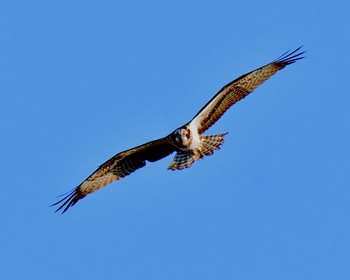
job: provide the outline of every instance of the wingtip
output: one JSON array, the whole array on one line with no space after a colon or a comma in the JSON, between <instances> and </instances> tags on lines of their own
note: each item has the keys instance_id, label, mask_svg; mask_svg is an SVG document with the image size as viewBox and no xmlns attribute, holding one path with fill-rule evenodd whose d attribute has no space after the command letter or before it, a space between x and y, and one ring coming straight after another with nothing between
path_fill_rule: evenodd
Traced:
<instances>
[{"instance_id":1,"label":"wingtip","mask_svg":"<svg viewBox=\"0 0 350 280\"><path fill-rule=\"evenodd\" d=\"M64 197L55 203L49 206L53 207L58 205L61 204L54 212L55 213L56 213L62 210L61 215L65 213L67 210L73 206L81 199L85 196L80 192L78 188L76 188L64 194L60 195L60 197L64 196Z\"/></svg>"},{"instance_id":2,"label":"wingtip","mask_svg":"<svg viewBox=\"0 0 350 280\"><path fill-rule=\"evenodd\" d=\"M277 58L274 62L275 63L282 64L280 65L285 66L293 63L306 57L302 55L306 53L306 49L305 51L300 51L303 47L303 45L301 45L301 46L293 50L289 50Z\"/></svg>"}]
</instances>

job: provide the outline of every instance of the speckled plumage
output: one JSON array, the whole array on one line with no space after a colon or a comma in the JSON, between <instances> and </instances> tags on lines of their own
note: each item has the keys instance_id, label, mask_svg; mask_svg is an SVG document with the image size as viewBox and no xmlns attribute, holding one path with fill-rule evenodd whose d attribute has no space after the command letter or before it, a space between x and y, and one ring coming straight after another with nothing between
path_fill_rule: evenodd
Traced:
<instances>
[{"instance_id":1,"label":"speckled plumage","mask_svg":"<svg viewBox=\"0 0 350 280\"><path fill-rule=\"evenodd\" d=\"M104 163L84 181L60 200L52 205L60 205L56 211L62 210L62 214L87 195L115 181L120 179L145 166L147 161L152 162L159 160L174 152L177 153L167 169L174 170L179 170L190 167L194 162L205 156L213 154L214 150L218 150L223 143L223 139L226 133L206 136L201 134L211 127L233 104L234 104L245 97L261 84L278 71L302 58L303 52L297 52L301 49L299 48L291 52L287 52L274 61L255 70L241 76L223 87L195 116L191 121L175 130L164 138L158 139L119 153Z\"/></svg>"}]
</instances>

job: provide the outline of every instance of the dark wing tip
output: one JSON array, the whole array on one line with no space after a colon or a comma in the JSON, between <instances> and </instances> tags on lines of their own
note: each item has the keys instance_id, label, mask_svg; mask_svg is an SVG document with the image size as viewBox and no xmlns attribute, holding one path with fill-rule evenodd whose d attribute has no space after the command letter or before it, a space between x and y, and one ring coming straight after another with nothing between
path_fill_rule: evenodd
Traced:
<instances>
[{"instance_id":1,"label":"dark wing tip","mask_svg":"<svg viewBox=\"0 0 350 280\"><path fill-rule=\"evenodd\" d=\"M61 195L61 196L65 196L57 202L51 205L51 207L54 206L61 204L58 209L56 209L55 213L61 210L62 210L62 213L61 214L65 213L69 208L73 206L81 199L86 196L79 190L79 187L78 187L67 193Z\"/></svg>"},{"instance_id":2,"label":"dark wing tip","mask_svg":"<svg viewBox=\"0 0 350 280\"><path fill-rule=\"evenodd\" d=\"M307 51L303 51L299 52L303 46L301 46L296 49L292 51L289 50L276 59L273 63L276 63L283 67L287 65L291 64L299 60L304 58L304 56L301 56Z\"/></svg>"}]
</instances>

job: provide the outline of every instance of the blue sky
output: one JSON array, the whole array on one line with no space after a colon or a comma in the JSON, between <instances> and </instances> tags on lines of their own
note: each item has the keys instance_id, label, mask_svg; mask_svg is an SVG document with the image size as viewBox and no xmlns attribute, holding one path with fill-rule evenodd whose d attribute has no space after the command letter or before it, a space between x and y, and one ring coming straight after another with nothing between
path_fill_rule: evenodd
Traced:
<instances>
[{"instance_id":1,"label":"blue sky","mask_svg":"<svg viewBox=\"0 0 350 280\"><path fill-rule=\"evenodd\" d=\"M325 2L313 1L200 1L103 1L3 1L0 5L0 105L2 192L0 198L1 220L0 279L314 279L350 279L350 145L348 68L350 57L348 4L344 1ZM152 164L84 199L63 215L53 213L54 209L49 207L59 195L75 187L99 165L118 152L163 136L192 118L203 105L227 82L276 58L284 52L301 45L307 51L305 59L282 70L248 97L230 109L206 134L229 132L220 151L194 164L190 169L177 172L166 171L172 156Z\"/></svg>"}]
</instances>

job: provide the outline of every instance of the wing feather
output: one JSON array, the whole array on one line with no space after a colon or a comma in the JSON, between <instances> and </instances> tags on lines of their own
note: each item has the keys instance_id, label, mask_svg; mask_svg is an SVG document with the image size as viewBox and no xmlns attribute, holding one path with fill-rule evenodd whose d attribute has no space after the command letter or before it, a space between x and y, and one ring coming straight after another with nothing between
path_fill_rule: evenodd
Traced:
<instances>
[{"instance_id":1,"label":"wing feather","mask_svg":"<svg viewBox=\"0 0 350 280\"><path fill-rule=\"evenodd\" d=\"M62 214L66 211L87 195L105 186L130 174L140 168L144 167L146 164L146 160L152 162L159 160L172 153L175 149L173 143L167 138L161 138L122 152L114 156L103 164L85 180L78 186L70 192L63 195L62 199L51 206L60 205L58 209L55 212L62 210Z\"/></svg>"},{"instance_id":2,"label":"wing feather","mask_svg":"<svg viewBox=\"0 0 350 280\"><path fill-rule=\"evenodd\" d=\"M64 194L60 200L53 205L60 205L56 211L62 210L62 214L87 195L115 181L120 179L145 166L147 161L153 162L161 159L175 151L177 149L170 139L167 137L152 141L128 150L122 152L114 156L103 164L78 186L68 193ZM293 51L288 51L272 62L246 74L238 78L224 86L195 116L190 123L196 126L200 134L210 127L234 104L245 97L261 84L278 71L302 58L303 52L299 52L301 47Z\"/></svg>"},{"instance_id":3,"label":"wing feather","mask_svg":"<svg viewBox=\"0 0 350 280\"><path fill-rule=\"evenodd\" d=\"M300 47L293 51L289 51L280 56L279 58L272 62L255 70L241 76L223 87L195 116L191 121L198 127L198 133L202 133L212 126L231 106L248 95L250 93L257 87L268 79L278 71L282 69L286 66L293 63L298 60L303 58L302 55L305 52L298 52L301 47Z\"/></svg>"}]
</instances>

